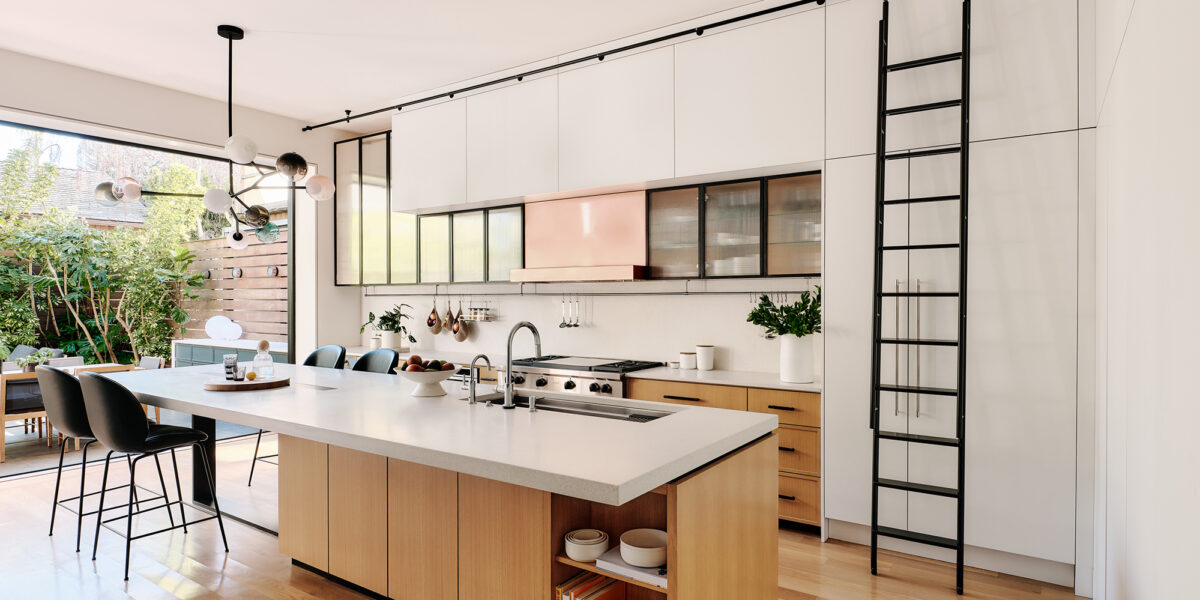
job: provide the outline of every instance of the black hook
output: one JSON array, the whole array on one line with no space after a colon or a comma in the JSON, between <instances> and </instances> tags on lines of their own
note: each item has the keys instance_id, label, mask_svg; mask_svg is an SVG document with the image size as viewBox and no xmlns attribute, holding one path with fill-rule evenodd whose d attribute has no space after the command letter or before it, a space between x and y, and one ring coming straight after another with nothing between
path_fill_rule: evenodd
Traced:
<instances>
[{"instance_id":1,"label":"black hook","mask_svg":"<svg viewBox=\"0 0 1200 600\"><path fill-rule=\"evenodd\" d=\"M346 119L346 123L350 122L350 118L351 110L349 109L345 109Z\"/></svg>"}]
</instances>

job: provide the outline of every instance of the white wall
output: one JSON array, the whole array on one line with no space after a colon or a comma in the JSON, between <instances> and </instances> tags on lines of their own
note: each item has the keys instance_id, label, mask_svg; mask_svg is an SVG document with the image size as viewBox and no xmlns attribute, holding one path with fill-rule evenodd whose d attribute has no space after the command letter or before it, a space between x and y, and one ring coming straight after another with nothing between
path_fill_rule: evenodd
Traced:
<instances>
[{"instance_id":1,"label":"white wall","mask_svg":"<svg viewBox=\"0 0 1200 600\"><path fill-rule=\"evenodd\" d=\"M1097 245L1097 348L1101 367L1098 371L1097 442L1097 599L1195 597L1194 569L1198 557L1200 474L1195 465L1200 448L1194 425L1200 420L1194 374L1200 355L1195 342L1200 326L1195 299L1200 287L1194 272L1200 244L1195 228L1200 216L1195 189L1195 171L1200 159L1196 138L1200 128L1195 99L1200 91L1200 73L1194 62L1200 47L1193 29L1200 16L1200 6L1190 2L1102 0L1097 3L1097 78L1099 82Z\"/></svg>"},{"instance_id":2,"label":"white wall","mask_svg":"<svg viewBox=\"0 0 1200 600\"><path fill-rule=\"evenodd\" d=\"M473 324L469 339L459 344L446 334L431 335L423 325L433 306L433 295L403 296L387 294L414 292L401 286L369 288L363 300L364 311L379 313L401 302L414 306L413 333L418 339L414 352L486 352L495 361L504 356L508 333L514 324L525 319L539 328L545 353L666 361L677 360L678 351L692 351L697 343L716 345L716 368L775 374L779 369L779 341L764 339L761 329L746 322L754 290L791 290L793 300L797 291L807 289L812 280L747 280L743 282L721 282L710 287L704 282L646 282L642 284L570 284L566 285L506 284L486 288L491 295L461 297L454 294L455 290L476 291L485 286L453 286L447 294L443 285L438 299L439 313L445 315L447 297L457 312L460 297L465 307L481 301L496 310L498 321ZM580 294L580 328L561 328L563 291L571 298ZM524 333L515 342L514 357L533 356L533 345ZM694 294L707 288L722 291L718 294ZM603 296L614 291L637 294ZM434 286L417 286L427 294ZM693 295L678 295L687 287Z\"/></svg>"},{"instance_id":3,"label":"white wall","mask_svg":"<svg viewBox=\"0 0 1200 600\"><path fill-rule=\"evenodd\" d=\"M0 71L9 83L0 87L0 118L10 121L222 156L226 130L226 106L223 101L210 99L0 49ZM332 286L333 254L332 203L317 204L301 191L297 196L292 233L296 240L296 260L290 271L296 282L297 355L302 356L319 344L352 342L350 328L356 324L357 315L330 308L356 299L356 291ZM320 172L332 174L332 143L344 134L332 128L302 134L303 123L290 118L236 106L234 112L234 131L257 140L263 154L276 155L293 150L317 165Z\"/></svg>"}]
</instances>

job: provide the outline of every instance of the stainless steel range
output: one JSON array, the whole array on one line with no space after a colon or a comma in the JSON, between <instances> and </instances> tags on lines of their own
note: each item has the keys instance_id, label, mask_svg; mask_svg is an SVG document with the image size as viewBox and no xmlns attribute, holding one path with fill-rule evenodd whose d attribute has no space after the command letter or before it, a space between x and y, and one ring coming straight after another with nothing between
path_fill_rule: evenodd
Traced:
<instances>
[{"instance_id":1,"label":"stainless steel range","mask_svg":"<svg viewBox=\"0 0 1200 600\"><path fill-rule=\"evenodd\" d=\"M660 362L581 357L558 355L543 356L512 360L514 388L529 391L540 391L603 397L624 397L623 373L663 366Z\"/></svg>"}]
</instances>

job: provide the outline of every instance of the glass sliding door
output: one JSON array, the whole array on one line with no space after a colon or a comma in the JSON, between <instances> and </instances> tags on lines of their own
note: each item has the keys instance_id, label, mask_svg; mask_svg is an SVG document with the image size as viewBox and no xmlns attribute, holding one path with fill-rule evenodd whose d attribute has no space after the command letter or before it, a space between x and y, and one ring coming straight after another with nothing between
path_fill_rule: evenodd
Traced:
<instances>
[{"instance_id":1,"label":"glass sliding door","mask_svg":"<svg viewBox=\"0 0 1200 600\"><path fill-rule=\"evenodd\" d=\"M484 210L477 211L454 213L452 226L453 238L453 282L483 282L485 277L485 257L484 253L485 233L485 219Z\"/></svg>"},{"instance_id":2,"label":"glass sliding door","mask_svg":"<svg viewBox=\"0 0 1200 600\"><path fill-rule=\"evenodd\" d=\"M419 231L419 267L420 273L419 282L424 283L446 283L450 281L451 271L451 217L448 213L439 215L425 215L418 217Z\"/></svg>"},{"instance_id":3,"label":"glass sliding door","mask_svg":"<svg viewBox=\"0 0 1200 600\"><path fill-rule=\"evenodd\" d=\"M360 174L361 188L362 232L362 284L388 284L388 236L389 224L388 217L390 210L388 180L388 147L386 134L361 139L361 170Z\"/></svg>"},{"instance_id":4,"label":"glass sliding door","mask_svg":"<svg viewBox=\"0 0 1200 600\"><path fill-rule=\"evenodd\" d=\"M358 285L362 283L362 239L361 218L359 144L357 140L335 144L335 174L336 182L335 209L335 219L336 283L340 285Z\"/></svg>"},{"instance_id":5,"label":"glass sliding door","mask_svg":"<svg viewBox=\"0 0 1200 600\"><path fill-rule=\"evenodd\" d=\"M820 173L799 176L768 179L767 187L767 274L772 275L815 275L821 273L822 228L821 179Z\"/></svg>"},{"instance_id":6,"label":"glass sliding door","mask_svg":"<svg viewBox=\"0 0 1200 600\"><path fill-rule=\"evenodd\" d=\"M745 182L705 186L705 275L710 277L733 276L755 276L761 274L761 179Z\"/></svg>"},{"instance_id":7,"label":"glass sliding door","mask_svg":"<svg viewBox=\"0 0 1200 600\"><path fill-rule=\"evenodd\" d=\"M700 273L699 256L699 187L690 187L681 189L657 191L648 194L649 211L648 215L649 275L654 278L698 277Z\"/></svg>"}]
</instances>

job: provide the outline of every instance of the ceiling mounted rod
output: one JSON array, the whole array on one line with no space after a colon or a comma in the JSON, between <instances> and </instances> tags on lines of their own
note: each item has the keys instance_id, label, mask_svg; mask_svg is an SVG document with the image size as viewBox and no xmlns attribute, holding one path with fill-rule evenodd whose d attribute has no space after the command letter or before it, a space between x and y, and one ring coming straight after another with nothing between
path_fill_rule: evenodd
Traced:
<instances>
[{"instance_id":1,"label":"ceiling mounted rod","mask_svg":"<svg viewBox=\"0 0 1200 600\"><path fill-rule=\"evenodd\" d=\"M349 122L353 120L391 111L444 98L452 98L456 95L513 81L521 81L527 77L561 69L594 60L603 61L606 57L623 53L690 35L702 35L706 31L813 3L823 5L826 0L797 0L788 3L684 30L590 55L492 80L398 104L353 115L347 109L346 116L322 123L304 126L301 131L306 132L325 127Z\"/></svg>"}]
</instances>

